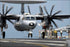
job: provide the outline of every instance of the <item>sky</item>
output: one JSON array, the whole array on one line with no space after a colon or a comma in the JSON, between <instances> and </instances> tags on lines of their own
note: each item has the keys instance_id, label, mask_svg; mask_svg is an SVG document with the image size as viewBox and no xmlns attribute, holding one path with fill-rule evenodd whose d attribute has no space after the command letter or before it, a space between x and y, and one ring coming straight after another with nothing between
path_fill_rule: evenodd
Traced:
<instances>
[{"instance_id":1,"label":"sky","mask_svg":"<svg viewBox=\"0 0 70 47\"><path fill-rule=\"evenodd\" d=\"M47 0L47 3L41 3L41 4L25 4L25 12L28 13L28 10L27 7L29 5L31 10L31 12L34 15L34 14L38 14L40 11L39 11L39 5L41 5L43 9L43 6L46 6L47 11L50 12L52 5L55 5L55 7L53 11L54 14L57 11L61 10L63 12L59 13L59 15L70 15L70 1L69 0ZM7 24L8 24L8 29L6 30L6 38L27 38L28 32L24 31L23 32L17 31L11 23L7 21ZM20 11L21 11L21 4L11 4L11 3L4 3L6 5L10 8L10 7L13 7L13 9L8 14L15 14L18 15L22 13ZM63 21L57 21L57 20L54 20L58 26L58 27L63 27L67 25L70 25L70 18L69 19L65 19ZM41 29L41 26L38 26L37 24L36 28L33 30L33 38L35 38L36 37L37 38L39 34L39 31L38 30L43 30ZM0 12L1 12L2 6L3 3L2 2L0 2ZM37 21L37 23L40 23L40 21ZM44 14L46 15L45 11L44 11ZM55 28L55 25L54 28ZM44 10L44 9L43 10Z\"/></svg>"}]
</instances>

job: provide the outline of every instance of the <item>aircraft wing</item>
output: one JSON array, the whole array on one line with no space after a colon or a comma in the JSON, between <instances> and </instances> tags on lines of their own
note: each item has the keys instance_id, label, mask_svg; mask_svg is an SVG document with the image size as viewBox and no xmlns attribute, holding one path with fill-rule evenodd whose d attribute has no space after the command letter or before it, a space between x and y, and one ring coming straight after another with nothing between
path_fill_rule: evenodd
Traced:
<instances>
[{"instance_id":1,"label":"aircraft wing","mask_svg":"<svg viewBox=\"0 0 70 47\"><path fill-rule=\"evenodd\" d=\"M59 19L57 18L61 19L65 19L70 18L70 15L57 15L51 18L55 19Z\"/></svg>"},{"instance_id":2,"label":"aircraft wing","mask_svg":"<svg viewBox=\"0 0 70 47\"><path fill-rule=\"evenodd\" d=\"M70 15L57 15L53 17L51 18L53 19L65 19L70 18ZM7 15L7 19L15 20L19 19L19 16L15 15ZM46 17L48 16L38 15L34 15L35 18L36 16L36 20L44 20L45 16Z\"/></svg>"},{"instance_id":3,"label":"aircraft wing","mask_svg":"<svg viewBox=\"0 0 70 47\"><path fill-rule=\"evenodd\" d=\"M53 19L65 19L70 18L70 15L57 15L53 17L51 18ZM48 16L39 15L37 17L36 15L36 20L45 20L43 19L47 17Z\"/></svg>"},{"instance_id":4,"label":"aircraft wing","mask_svg":"<svg viewBox=\"0 0 70 47\"><path fill-rule=\"evenodd\" d=\"M7 14L6 19L14 20L18 20L20 16L25 16L23 15L8 15ZM43 17L45 16L41 15L34 15L35 18L36 16L36 20L43 20L44 18Z\"/></svg>"},{"instance_id":5,"label":"aircraft wing","mask_svg":"<svg viewBox=\"0 0 70 47\"><path fill-rule=\"evenodd\" d=\"M42 17L36 17L36 20L44 20L44 18Z\"/></svg>"},{"instance_id":6,"label":"aircraft wing","mask_svg":"<svg viewBox=\"0 0 70 47\"><path fill-rule=\"evenodd\" d=\"M44 18L43 17L45 16L41 15L34 15L35 18L36 16L36 20L43 20Z\"/></svg>"},{"instance_id":7,"label":"aircraft wing","mask_svg":"<svg viewBox=\"0 0 70 47\"><path fill-rule=\"evenodd\" d=\"M7 14L6 19L14 20L18 20L19 18L19 16L15 15L8 15Z\"/></svg>"}]
</instances>

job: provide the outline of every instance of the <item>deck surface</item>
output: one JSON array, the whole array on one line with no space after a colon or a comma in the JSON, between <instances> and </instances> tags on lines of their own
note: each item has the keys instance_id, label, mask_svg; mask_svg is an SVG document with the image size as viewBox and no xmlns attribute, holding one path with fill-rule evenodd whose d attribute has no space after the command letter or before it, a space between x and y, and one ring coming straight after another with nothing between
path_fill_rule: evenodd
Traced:
<instances>
[{"instance_id":1,"label":"deck surface","mask_svg":"<svg viewBox=\"0 0 70 47\"><path fill-rule=\"evenodd\" d=\"M0 47L66 47L66 40L62 40L52 39L20 39L17 38L13 39L0 39Z\"/></svg>"}]
</instances>

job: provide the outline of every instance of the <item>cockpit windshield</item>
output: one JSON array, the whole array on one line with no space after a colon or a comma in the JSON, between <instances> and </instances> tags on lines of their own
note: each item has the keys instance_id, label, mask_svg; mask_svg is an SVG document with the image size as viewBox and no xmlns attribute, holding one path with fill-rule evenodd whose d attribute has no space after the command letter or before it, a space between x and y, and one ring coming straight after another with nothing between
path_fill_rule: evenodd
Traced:
<instances>
[{"instance_id":1,"label":"cockpit windshield","mask_svg":"<svg viewBox=\"0 0 70 47\"><path fill-rule=\"evenodd\" d=\"M35 17L31 17L31 20L35 20Z\"/></svg>"},{"instance_id":2,"label":"cockpit windshield","mask_svg":"<svg viewBox=\"0 0 70 47\"><path fill-rule=\"evenodd\" d=\"M35 17L25 17L22 19L29 20L35 20Z\"/></svg>"}]
</instances>

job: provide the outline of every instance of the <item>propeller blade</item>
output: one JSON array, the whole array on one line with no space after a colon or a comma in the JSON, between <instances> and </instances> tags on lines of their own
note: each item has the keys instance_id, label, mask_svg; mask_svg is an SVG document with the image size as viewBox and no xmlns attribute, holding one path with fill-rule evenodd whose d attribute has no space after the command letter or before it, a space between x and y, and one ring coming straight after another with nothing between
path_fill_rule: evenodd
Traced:
<instances>
[{"instance_id":1,"label":"propeller blade","mask_svg":"<svg viewBox=\"0 0 70 47\"><path fill-rule=\"evenodd\" d=\"M6 6L6 13L8 10L8 6Z\"/></svg>"},{"instance_id":2,"label":"propeller blade","mask_svg":"<svg viewBox=\"0 0 70 47\"><path fill-rule=\"evenodd\" d=\"M51 20L56 27L58 28L58 27L54 21L52 20Z\"/></svg>"},{"instance_id":3,"label":"propeller blade","mask_svg":"<svg viewBox=\"0 0 70 47\"><path fill-rule=\"evenodd\" d=\"M47 15L49 16L49 15L48 11L47 11L45 6L44 5L44 9Z\"/></svg>"},{"instance_id":4,"label":"propeller blade","mask_svg":"<svg viewBox=\"0 0 70 47\"><path fill-rule=\"evenodd\" d=\"M57 20L64 21L59 17L54 17L51 19L55 19Z\"/></svg>"},{"instance_id":5,"label":"propeller blade","mask_svg":"<svg viewBox=\"0 0 70 47\"><path fill-rule=\"evenodd\" d=\"M2 12L4 15L4 8L5 4L3 4L2 7Z\"/></svg>"},{"instance_id":6,"label":"propeller blade","mask_svg":"<svg viewBox=\"0 0 70 47\"><path fill-rule=\"evenodd\" d=\"M53 5L50 12L50 16L51 16L54 8L54 5Z\"/></svg>"},{"instance_id":7,"label":"propeller blade","mask_svg":"<svg viewBox=\"0 0 70 47\"><path fill-rule=\"evenodd\" d=\"M28 10L31 15L30 7L28 5Z\"/></svg>"},{"instance_id":8,"label":"propeller blade","mask_svg":"<svg viewBox=\"0 0 70 47\"><path fill-rule=\"evenodd\" d=\"M41 6L39 6L40 10L40 15L43 15L43 10Z\"/></svg>"},{"instance_id":9,"label":"propeller blade","mask_svg":"<svg viewBox=\"0 0 70 47\"><path fill-rule=\"evenodd\" d=\"M13 24L14 24L9 18L8 21L12 23Z\"/></svg>"},{"instance_id":10,"label":"propeller blade","mask_svg":"<svg viewBox=\"0 0 70 47\"><path fill-rule=\"evenodd\" d=\"M55 16L50 18L54 19L61 19L63 18L59 17L58 17Z\"/></svg>"},{"instance_id":11,"label":"propeller blade","mask_svg":"<svg viewBox=\"0 0 70 47\"><path fill-rule=\"evenodd\" d=\"M13 7L11 7L5 14L5 15L13 9Z\"/></svg>"},{"instance_id":12,"label":"propeller blade","mask_svg":"<svg viewBox=\"0 0 70 47\"><path fill-rule=\"evenodd\" d=\"M53 19L58 18L63 19L70 18L70 15L57 15L53 17Z\"/></svg>"},{"instance_id":13,"label":"propeller blade","mask_svg":"<svg viewBox=\"0 0 70 47\"><path fill-rule=\"evenodd\" d=\"M52 15L54 16L62 11L57 11L57 12Z\"/></svg>"}]
</instances>

